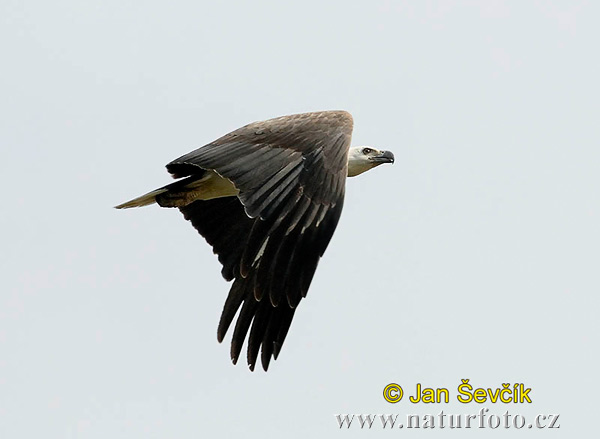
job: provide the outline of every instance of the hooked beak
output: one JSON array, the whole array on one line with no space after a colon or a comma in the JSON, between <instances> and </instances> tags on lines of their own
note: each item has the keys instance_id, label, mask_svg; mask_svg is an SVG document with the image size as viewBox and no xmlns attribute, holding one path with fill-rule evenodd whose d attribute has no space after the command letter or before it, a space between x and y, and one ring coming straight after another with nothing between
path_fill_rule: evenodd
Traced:
<instances>
[{"instance_id":1,"label":"hooked beak","mask_svg":"<svg viewBox=\"0 0 600 439\"><path fill-rule=\"evenodd\" d=\"M372 157L370 160L378 164L387 163L394 163L394 156L392 152L390 151L381 151L381 154L377 156Z\"/></svg>"}]
</instances>

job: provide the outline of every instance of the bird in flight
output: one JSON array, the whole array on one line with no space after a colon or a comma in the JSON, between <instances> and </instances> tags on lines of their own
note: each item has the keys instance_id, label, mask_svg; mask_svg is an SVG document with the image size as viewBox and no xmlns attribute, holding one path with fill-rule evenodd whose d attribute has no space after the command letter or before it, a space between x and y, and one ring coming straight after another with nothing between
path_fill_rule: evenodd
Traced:
<instances>
[{"instance_id":1,"label":"bird in flight","mask_svg":"<svg viewBox=\"0 0 600 439\"><path fill-rule=\"evenodd\" d=\"M324 254L337 225L343 206L346 177L355 176L385 163L394 163L394 154L368 146L350 147L353 124L352 116L346 111L324 111L291 115L249 124L171 162L165 167L178 181L116 206L117 209L145 206L155 203L162 207L177 207L213 248L222 266L222 274L225 280L233 282L224 306L217 331L218 342L222 342L238 310L239 314L233 332L230 357L235 365L248 335L247 362L253 371L260 353L263 369L267 371L271 358L277 359L299 302L306 296L320 257Z\"/></svg>"}]
</instances>

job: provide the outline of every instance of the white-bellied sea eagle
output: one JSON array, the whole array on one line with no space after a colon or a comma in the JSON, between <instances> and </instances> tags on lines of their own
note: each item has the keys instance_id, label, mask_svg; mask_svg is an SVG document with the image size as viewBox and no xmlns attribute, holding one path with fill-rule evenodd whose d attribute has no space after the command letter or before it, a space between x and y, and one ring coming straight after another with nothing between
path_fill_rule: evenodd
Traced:
<instances>
[{"instance_id":1,"label":"white-bellied sea eagle","mask_svg":"<svg viewBox=\"0 0 600 439\"><path fill-rule=\"evenodd\" d=\"M346 111L323 111L286 116L249 124L169 163L166 168L178 181L117 206L119 209L157 204L163 207L177 207L212 247L222 265L222 275L228 281L233 281L218 325L217 338L221 343L236 314L240 310L232 337L231 358L236 363L248 334L247 359L250 369L254 369L260 349L263 369L267 371L271 358L277 359L300 300L305 297L319 261L332 237L341 213L344 199L346 177L356 176L381 164L395 162L393 153L370 147L350 147L353 124L352 116Z\"/></svg>"}]
</instances>

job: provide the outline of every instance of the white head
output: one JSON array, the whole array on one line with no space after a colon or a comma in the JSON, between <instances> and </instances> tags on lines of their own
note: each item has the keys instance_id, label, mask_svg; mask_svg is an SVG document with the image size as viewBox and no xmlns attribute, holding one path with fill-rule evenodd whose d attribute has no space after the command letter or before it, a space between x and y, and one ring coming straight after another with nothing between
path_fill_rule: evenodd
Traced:
<instances>
[{"instance_id":1,"label":"white head","mask_svg":"<svg viewBox=\"0 0 600 439\"><path fill-rule=\"evenodd\" d=\"M356 176L383 163L394 163L394 155L389 151L380 150L367 146L360 146L358 147L353 147L349 148L348 161L348 177Z\"/></svg>"}]
</instances>

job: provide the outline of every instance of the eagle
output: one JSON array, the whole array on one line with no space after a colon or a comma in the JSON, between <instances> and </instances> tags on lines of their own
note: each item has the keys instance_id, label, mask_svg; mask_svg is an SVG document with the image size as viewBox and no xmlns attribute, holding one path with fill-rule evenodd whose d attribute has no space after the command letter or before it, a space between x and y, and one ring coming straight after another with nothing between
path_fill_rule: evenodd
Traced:
<instances>
[{"instance_id":1,"label":"eagle","mask_svg":"<svg viewBox=\"0 0 600 439\"><path fill-rule=\"evenodd\" d=\"M306 296L318 263L331 240L343 207L346 177L356 176L385 163L394 163L394 154L368 146L350 147L353 124L352 116L347 111L323 111L291 115L248 124L167 164L166 169L177 181L117 206L121 209L157 204L162 207L178 208L184 216L212 247L222 266L222 275L226 281L233 281L218 324L217 339L222 342L234 318L238 314L231 342L231 360L236 364L247 336L247 360L250 370L254 370L260 352L262 367L267 372L271 359L277 359L300 301Z\"/></svg>"}]
</instances>

